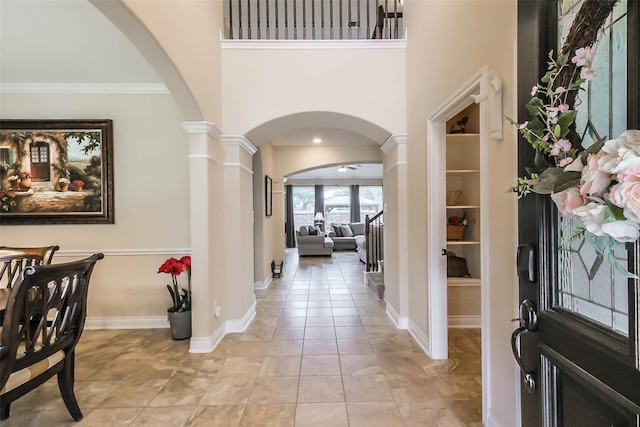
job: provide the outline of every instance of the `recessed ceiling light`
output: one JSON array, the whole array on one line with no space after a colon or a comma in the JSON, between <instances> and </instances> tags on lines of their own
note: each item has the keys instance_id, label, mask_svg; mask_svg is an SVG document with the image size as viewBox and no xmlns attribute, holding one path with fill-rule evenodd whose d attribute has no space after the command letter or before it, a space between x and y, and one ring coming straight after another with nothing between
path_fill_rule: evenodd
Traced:
<instances>
[{"instance_id":1,"label":"recessed ceiling light","mask_svg":"<svg viewBox=\"0 0 640 427\"><path fill-rule=\"evenodd\" d=\"M318 144L322 142L322 139L318 137L317 137L312 140L314 144Z\"/></svg>"}]
</instances>

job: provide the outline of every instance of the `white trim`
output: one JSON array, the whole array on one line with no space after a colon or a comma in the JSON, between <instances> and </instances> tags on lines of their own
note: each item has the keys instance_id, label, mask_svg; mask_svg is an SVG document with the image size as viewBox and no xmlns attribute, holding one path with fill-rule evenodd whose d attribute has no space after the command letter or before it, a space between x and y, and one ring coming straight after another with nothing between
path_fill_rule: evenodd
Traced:
<instances>
[{"instance_id":1,"label":"white trim","mask_svg":"<svg viewBox=\"0 0 640 427\"><path fill-rule=\"evenodd\" d=\"M220 343L225 336L225 324L223 324L218 328L217 328L211 336L206 338L194 337L190 338L190 344L189 353L209 353L213 352Z\"/></svg>"},{"instance_id":2,"label":"white trim","mask_svg":"<svg viewBox=\"0 0 640 427\"><path fill-rule=\"evenodd\" d=\"M105 257L112 256L145 256L168 255L174 256L179 255L189 255L191 252L190 248L174 248L152 249L142 248L144 249L110 249L98 250L88 249L66 250L60 250L55 253L55 257L86 257L98 252L104 253Z\"/></svg>"},{"instance_id":3,"label":"white trim","mask_svg":"<svg viewBox=\"0 0 640 427\"><path fill-rule=\"evenodd\" d=\"M189 352L192 353L208 353L213 352L227 334L232 333L240 333L246 331L246 330L256 315L256 303L255 301L245 314L241 320L227 320L209 337L191 337Z\"/></svg>"},{"instance_id":4,"label":"white trim","mask_svg":"<svg viewBox=\"0 0 640 427\"><path fill-rule=\"evenodd\" d=\"M233 50L243 49L266 50L287 50L338 49L406 49L406 40L402 39L397 39L373 40L369 39L357 40L232 40L224 39L221 33L221 48Z\"/></svg>"},{"instance_id":5,"label":"white trim","mask_svg":"<svg viewBox=\"0 0 640 427\"><path fill-rule=\"evenodd\" d=\"M414 339L418 345L423 351L427 356L430 356L430 341L428 337L409 319L408 326L408 332Z\"/></svg>"},{"instance_id":6,"label":"white trim","mask_svg":"<svg viewBox=\"0 0 640 427\"><path fill-rule=\"evenodd\" d=\"M124 94L147 95L167 95L171 93L164 84L142 84L110 83L4 83L0 85L0 93L7 94Z\"/></svg>"},{"instance_id":7,"label":"white trim","mask_svg":"<svg viewBox=\"0 0 640 427\"><path fill-rule=\"evenodd\" d=\"M223 166L226 167L236 167L252 175L255 173L251 170L251 169L240 163L235 162L233 163L224 163Z\"/></svg>"},{"instance_id":8,"label":"white trim","mask_svg":"<svg viewBox=\"0 0 640 427\"><path fill-rule=\"evenodd\" d=\"M214 163L218 163L218 160L212 156L207 154L191 154L187 156L187 159L191 160L200 159L204 159L210 161Z\"/></svg>"},{"instance_id":9,"label":"white trim","mask_svg":"<svg viewBox=\"0 0 640 427\"><path fill-rule=\"evenodd\" d=\"M490 412L487 414L487 418L486 427L505 427L506 424L504 424L493 415L494 414ZM520 422L517 424L520 425Z\"/></svg>"},{"instance_id":10,"label":"white trim","mask_svg":"<svg viewBox=\"0 0 640 427\"><path fill-rule=\"evenodd\" d=\"M390 303L385 299L386 307L385 313L390 320L396 328L405 330L407 329L408 321L407 317L403 316L400 316Z\"/></svg>"},{"instance_id":11,"label":"white trim","mask_svg":"<svg viewBox=\"0 0 640 427\"><path fill-rule=\"evenodd\" d=\"M251 155L255 154L258 150L247 138L241 135L222 135L221 139L224 146L238 146L242 148L246 151Z\"/></svg>"},{"instance_id":12,"label":"white trim","mask_svg":"<svg viewBox=\"0 0 640 427\"><path fill-rule=\"evenodd\" d=\"M389 167L383 170L383 175L387 174L388 173L402 165L406 165L409 164L405 161L398 161Z\"/></svg>"},{"instance_id":13,"label":"white trim","mask_svg":"<svg viewBox=\"0 0 640 427\"><path fill-rule=\"evenodd\" d=\"M481 316L479 315L448 315L448 328L482 328Z\"/></svg>"},{"instance_id":14,"label":"white trim","mask_svg":"<svg viewBox=\"0 0 640 427\"><path fill-rule=\"evenodd\" d=\"M256 302L254 302L245 315L242 319L238 320L228 320L225 322L226 326L226 333L241 333L245 331L248 327L256 315Z\"/></svg>"},{"instance_id":15,"label":"white trim","mask_svg":"<svg viewBox=\"0 0 640 427\"><path fill-rule=\"evenodd\" d=\"M91 330L112 329L158 329L169 328L169 324L167 316L150 316L128 317L87 317L85 323L85 329Z\"/></svg>"},{"instance_id":16,"label":"white trim","mask_svg":"<svg viewBox=\"0 0 640 427\"><path fill-rule=\"evenodd\" d=\"M222 131L214 124L210 122L202 121L195 121L193 122L182 122L181 124L184 130L189 134L207 134L216 139L220 139L222 135Z\"/></svg>"},{"instance_id":17,"label":"white trim","mask_svg":"<svg viewBox=\"0 0 640 427\"><path fill-rule=\"evenodd\" d=\"M268 288L272 281L272 273L269 273L269 274L265 280L261 282L262 281L258 281L254 282L254 289L257 290L264 290Z\"/></svg>"},{"instance_id":18,"label":"white trim","mask_svg":"<svg viewBox=\"0 0 640 427\"><path fill-rule=\"evenodd\" d=\"M398 135L393 135L388 138L386 142L382 144L380 148L383 153L387 154L395 147L400 144L406 144L408 139L406 134L396 134Z\"/></svg>"}]
</instances>

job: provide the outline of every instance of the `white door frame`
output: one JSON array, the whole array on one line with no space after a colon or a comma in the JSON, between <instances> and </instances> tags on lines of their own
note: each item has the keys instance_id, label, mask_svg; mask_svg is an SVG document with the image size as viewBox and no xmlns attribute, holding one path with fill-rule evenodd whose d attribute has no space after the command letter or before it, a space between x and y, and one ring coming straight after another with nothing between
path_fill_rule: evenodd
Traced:
<instances>
[{"instance_id":1,"label":"white door frame","mask_svg":"<svg viewBox=\"0 0 640 427\"><path fill-rule=\"evenodd\" d=\"M443 185L446 181L446 122L474 102L479 104L480 150L480 214L481 266L481 306L483 414L487 414L487 400L490 377L489 366L490 336L489 283L487 279L490 253L489 246L487 205L488 165L488 142L490 138L502 139L501 80L485 66L455 92L427 119L427 164L429 164L427 201L429 208L427 260L428 264L429 347L431 359L446 359L448 355L448 329L446 263L446 258L442 252L446 247L446 213L444 208L446 199L446 190Z\"/></svg>"}]
</instances>

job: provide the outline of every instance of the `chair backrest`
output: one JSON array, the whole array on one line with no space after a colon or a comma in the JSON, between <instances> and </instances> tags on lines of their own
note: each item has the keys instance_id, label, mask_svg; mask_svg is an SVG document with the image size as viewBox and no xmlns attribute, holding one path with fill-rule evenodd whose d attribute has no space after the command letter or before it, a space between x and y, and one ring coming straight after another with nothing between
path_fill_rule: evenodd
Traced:
<instances>
[{"instance_id":1,"label":"chair backrest","mask_svg":"<svg viewBox=\"0 0 640 427\"><path fill-rule=\"evenodd\" d=\"M79 339L85 323L88 285L90 277L96 262L104 257L101 252L87 258L74 262L37 266L30 266L24 269L11 291L6 308L0 341L0 390L4 386L11 373L40 361L61 350L67 354L72 351Z\"/></svg>"},{"instance_id":2,"label":"chair backrest","mask_svg":"<svg viewBox=\"0 0 640 427\"><path fill-rule=\"evenodd\" d=\"M14 247L0 246L0 287L11 288L13 284L17 279L22 271L29 266L46 265L50 264L55 253L60 248L57 246L35 247L30 248L24 247Z\"/></svg>"}]
</instances>

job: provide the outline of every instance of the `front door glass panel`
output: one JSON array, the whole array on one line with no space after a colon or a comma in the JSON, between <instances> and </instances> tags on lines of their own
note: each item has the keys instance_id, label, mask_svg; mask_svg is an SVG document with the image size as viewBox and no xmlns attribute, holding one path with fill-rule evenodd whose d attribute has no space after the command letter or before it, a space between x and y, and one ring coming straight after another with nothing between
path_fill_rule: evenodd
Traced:
<instances>
[{"instance_id":1,"label":"front door glass panel","mask_svg":"<svg viewBox=\"0 0 640 427\"><path fill-rule=\"evenodd\" d=\"M629 334L628 278L595 250L587 237L566 241L580 223L559 214L558 240L561 244L558 253L558 285L554 301L555 305L569 310L625 335ZM592 65L598 72L597 78L586 83L575 106L578 112L576 120L576 130L582 137L582 144L585 148L599 140L616 138L626 129L627 57L627 2L621 1L607 20L593 49L595 53ZM558 4L558 41L560 50L575 17L584 0L560 0ZM628 265L628 252L623 243L617 243L612 250L615 260L625 269Z\"/></svg>"}]
</instances>

